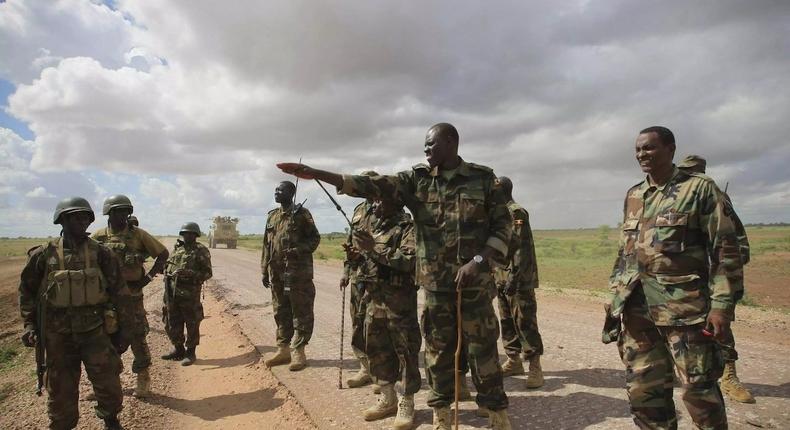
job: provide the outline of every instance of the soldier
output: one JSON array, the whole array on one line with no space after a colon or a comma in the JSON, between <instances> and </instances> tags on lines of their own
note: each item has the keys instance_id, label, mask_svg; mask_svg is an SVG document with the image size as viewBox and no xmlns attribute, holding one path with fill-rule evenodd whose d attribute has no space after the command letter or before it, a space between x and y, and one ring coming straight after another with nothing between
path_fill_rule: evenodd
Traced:
<instances>
[{"instance_id":1,"label":"soldier","mask_svg":"<svg viewBox=\"0 0 790 430\"><path fill-rule=\"evenodd\" d=\"M320 237L309 211L300 205L295 205L293 199L296 189L292 182L283 181L275 189L275 200L281 207L271 210L268 214L263 242L261 265L263 287L271 288L274 317L277 327L276 341L278 346L278 353L264 361L268 367L290 363L289 370L296 371L304 369L307 363L304 350L312 335L314 322L314 314L313 307L315 295L315 287L313 283L313 262L312 253L318 248Z\"/></svg>"},{"instance_id":2,"label":"soldier","mask_svg":"<svg viewBox=\"0 0 790 430\"><path fill-rule=\"evenodd\" d=\"M367 307L364 327L365 333L365 351L369 359L370 371L376 383L380 388L380 395L376 404L363 412L365 420L371 421L397 414L393 427L397 430L412 428L414 419L414 393L420 390L421 380L418 355L422 344L417 317L417 288L414 281L415 267L415 251L414 228L410 216L404 212L402 203L389 200L374 203L375 223L371 231L355 231L354 236L357 246L365 256L366 273L371 275L375 281L366 285ZM401 379L404 393L399 402L395 393L394 383Z\"/></svg>"},{"instance_id":3,"label":"soldier","mask_svg":"<svg viewBox=\"0 0 790 430\"><path fill-rule=\"evenodd\" d=\"M456 310L457 288L461 288L463 341L467 344L473 381L477 389L476 404L490 410L489 421L494 429L510 429L510 423L506 411L508 400L503 388L502 370L497 357L498 322L491 300L495 293L495 286L489 264L494 255L505 256L511 233L511 219L506 204L506 199L491 168L466 162L458 156L459 133L450 123L440 123L431 127L426 134L424 149L429 164L419 164L397 175L372 177L343 175L310 168L302 164L286 163L278 165L282 170L302 178L322 180L337 187L338 192L357 197L401 200L414 216L417 248L416 282L423 289L424 303L421 323L426 346L425 358L428 381L431 388L428 403L433 409L434 428L450 429L450 406L454 393L454 346L458 344Z\"/></svg>"},{"instance_id":4,"label":"soldier","mask_svg":"<svg viewBox=\"0 0 790 430\"><path fill-rule=\"evenodd\" d=\"M735 362L738 358L734 337L730 336L721 343L723 357L725 365L723 375L719 382L721 390L730 398L736 401L744 403L755 403L756 401L754 397L751 393L742 383L737 374ZM744 227L742 223L732 207L731 200L725 191L725 196L732 212L732 217L735 222L736 231L743 264L746 265L750 259L749 244L747 235ZM702 157L695 155L691 155L684 158L678 165L679 169L700 174L706 174L706 160ZM735 317L733 313L732 318L734 322ZM728 333L732 336L732 330Z\"/></svg>"},{"instance_id":5,"label":"soldier","mask_svg":"<svg viewBox=\"0 0 790 430\"><path fill-rule=\"evenodd\" d=\"M352 286L350 296L350 310L352 326L352 349L360 364L360 369L355 375L347 380L347 385L351 388L362 387L372 382L367 357L365 353L365 340L364 327L366 304L363 300L366 285L374 280L365 271L364 259L352 243L352 235L353 231L370 231L375 218L373 214L373 199L367 199L355 207L351 221L352 231L349 235L349 241L343 245L346 255L344 262L344 274L340 281L340 288L346 288L349 284ZM375 171L365 171L360 174L367 176L378 176Z\"/></svg>"},{"instance_id":6,"label":"soldier","mask_svg":"<svg viewBox=\"0 0 790 430\"><path fill-rule=\"evenodd\" d=\"M529 361L529 371L526 383L527 388L537 388L542 386L544 382L540 361L543 350L543 345L537 322L537 305L535 291L539 283L534 244L527 211L512 199L512 181L505 176L498 178L509 201L508 206L513 222L513 232L504 266L495 266L495 277L498 289L498 299L502 337L507 359L503 366L504 376L523 374L524 370L520 354L523 350L524 357Z\"/></svg>"},{"instance_id":7,"label":"soldier","mask_svg":"<svg viewBox=\"0 0 790 430\"><path fill-rule=\"evenodd\" d=\"M603 340L607 343L617 339L621 358L626 367L627 390L635 423L641 428L678 428L672 393L675 371L684 389L683 400L692 419L699 428L727 428L727 420L724 401L716 381L722 374L723 362L717 342L727 338L735 304L743 296L742 269L734 221L723 194L708 176L679 170L672 162L676 146L674 135L667 128L655 126L642 130L636 140L636 159L647 178L628 190L625 201L621 245L610 280L612 299L608 305Z\"/></svg>"},{"instance_id":8,"label":"soldier","mask_svg":"<svg viewBox=\"0 0 790 430\"><path fill-rule=\"evenodd\" d=\"M163 317L166 332L175 349L160 357L166 360L181 360L181 366L188 366L194 363L196 359L196 349L200 339L200 323L204 317L201 295L203 283L212 277L211 257L208 248L196 241L201 234L198 224L194 222L188 222L181 226L179 233L182 237L176 244L173 252L168 259L165 271L165 281ZM184 330L185 326L187 335L185 343Z\"/></svg>"},{"instance_id":9,"label":"soldier","mask_svg":"<svg viewBox=\"0 0 790 430\"><path fill-rule=\"evenodd\" d=\"M156 274L162 273L169 254L166 248L156 239L144 230L127 224L133 209L130 199L123 195L116 195L105 199L103 206L103 214L108 216L108 226L93 233L91 238L109 247L120 261L123 277L131 291L134 310L134 320L131 347L134 356L132 370L136 375L136 385L133 395L137 397L146 397L150 392L150 375L148 369L151 364L150 350L146 338L149 331L149 327L144 306L143 287L149 284ZM155 256L155 262L146 275L143 263L150 256Z\"/></svg>"},{"instance_id":10,"label":"soldier","mask_svg":"<svg viewBox=\"0 0 790 430\"><path fill-rule=\"evenodd\" d=\"M139 227L139 221L137 217L133 215L130 215L128 219L128 225L136 227Z\"/></svg>"},{"instance_id":11,"label":"soldier","mask_svg":"<svg viewBox=\"0 0 790 430\"><path fill-rule=\"evenodd\" d=\"M45 352L47 405L51 429L71 429L77 426L79 415L78 407L79 385L82 363L94 388L97 400L96 415L104 421L106 429L121 429L117 416L122 408L123 397L120 379L122 364L117 350L123 350L128 343L130 292L124 282L119 264L110 250L87 236L86 230L95 218L92 208L83 197L71 197L63 200L56 205L53 222L62 226L61 237L28 251L28 260L21 274L19 289L20 310L25 329L22 340L25 346L32 347L39 343Z\"/></svg>"}]
</instances>

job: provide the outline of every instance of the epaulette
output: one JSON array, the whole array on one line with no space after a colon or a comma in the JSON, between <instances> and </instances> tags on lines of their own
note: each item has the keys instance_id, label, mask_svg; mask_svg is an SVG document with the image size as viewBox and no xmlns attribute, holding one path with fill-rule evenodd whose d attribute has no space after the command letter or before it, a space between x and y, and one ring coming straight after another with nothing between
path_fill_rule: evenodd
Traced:
<instances>
[{"instance_id":1,"label":"epaulette","mask_svg":"<svg viewBox=\"0 0 790 430\"><path fill-rule=\"evenodd\" d=\"M465 163L471 168L475 169L482 170L489 173L493 173L493 169L487 166L469 162Z\"/></svg>"},{"instance_id":2,"label":"epaulette","mask_svg":"<svg viewBox=\"0 0 790 430\"><path fill-rule=\"evenodd\" d=\"M430 171L431 169L431 168L428 164L422 163L420 163L413 166L412 167L413 170L425 170Z\"/></svg>"}]
</instances>

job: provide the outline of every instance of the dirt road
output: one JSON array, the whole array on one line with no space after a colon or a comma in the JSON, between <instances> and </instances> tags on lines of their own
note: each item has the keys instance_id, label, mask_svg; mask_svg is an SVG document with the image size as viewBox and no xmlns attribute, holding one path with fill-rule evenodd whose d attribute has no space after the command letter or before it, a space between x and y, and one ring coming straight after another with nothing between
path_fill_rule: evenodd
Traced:
<instances>
[{"instance_id":1,"label":"dirt road","mask_svg":"<svg viewBox=\"0 0 790 430\"><path fill-rule=\"evenodd\" d=\"M600 344L601 305L600 299L576 292L558 292L539 289L539 316L546 352L543 361L547 381L541 389L526 391L523 377L507 378L506 385L511 404L509 412L515 428L576 429L587 428L610 429L632 429L624 386L624 374L615 346ZM295 396L320 428L388 428L392 419L366 424L361 418L361 410L373 403L375 398L369 388L337 390L338 372L340 312L340 294L337 285L342 270L338 264L317 262L315 283L317 291L315 310L316 318L315 334L308 348L309 367L302 372L289 372L286 367L275 367L272 372ZM727 402L731 428L790 428L790 341L787 337L788 316L756 309L741 308L735 330L740 353L739 370L744 380L757 397L757 405L747 405ZM259 254L241 249L234 250L216 249L212 251L215 278L240 327L262 353L274 351L274 325L270 303L271 295L260 285ZM425 402L425 382L416 400L419 429L430 428L431 413ZM473 416L474 402L467 402L463 404L462 422L473 427L484 427L487 421ZM676 394L675 401L681 417L681 428L691 428L680 397ZM345 362L344 380L357 365L353 359ZM352 357L350 347L346 341L345 357ZM346 340L350 331L350 323L346 317Z\"/></svg>"}]
</instances>

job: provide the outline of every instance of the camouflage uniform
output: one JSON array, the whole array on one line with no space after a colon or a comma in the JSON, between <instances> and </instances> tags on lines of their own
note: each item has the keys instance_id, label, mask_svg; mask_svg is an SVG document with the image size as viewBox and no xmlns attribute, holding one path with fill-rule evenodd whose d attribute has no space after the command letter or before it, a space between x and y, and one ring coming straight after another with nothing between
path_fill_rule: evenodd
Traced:
<instances>
[{"instance_id":1,"label":"camouflage uniform","mask_svg":"<svg viewBox=\"0 0 790 430\"><path fill-rule=\"evenodd\" d=\"M344 262L344 275L349 281L351 287L350 300L350 310L352 325L352 346L355 356L360 360L366 360L365 349L365 328L366 302L364 295L366 285L376 280L366 272L366 265L361 261L354 261L347 259ZM373 214L372 203L365 201L356 206L351 220L352 230L359 230L371 232L372 226L376 218ZM352 245L350 236L347 245Z\"/></svg>"},{"instance_id":2,"label":"camouflage uniform","mask_svg":"<svg viewBox=\"0 0 790 430\"><path fill-rule=\"evenodd\" d=\"M358 197L400 200L413 213L417 245L416 282L424 291L424 303L421 321L426 344L426 368L431 389L427 405L437 408L447 407L452 401L454 390L454 350L457 343L456 324L456 272L487 245L505 255L511 233L511 218L506 206L506 198L490 168L462 161L457 168L447 171L421 164L392 176L377 176L373 177L346 175L338 192ZM498 323L492 303L496 288L490 271L481 270L474 282L462 291L463 337L468 349L473 380L477 389L477 404L495 411L505 409L509 403L503 388L502 372L497 353Z\"/></svg>"},{"instance_id":3,"label":"camouflage uniform","mask_svg":"<svg viewBox=\"0 0 790 430\"><path fill-rule=\"evenodd\" d=\"M647 179L629 189L625 201L621 245L610 280L612 295L609 313L614 318L622 317L622 331L618 338L618 348L626 369L627 388L634 420L641 428L677 428L677 419L672 398L673 366L685 390L683 398L691 418L699 428L726 428L727 420L723 397L716 382L722 373L723 363L718 344L702 333L709 310L720 310L731 314L737 301L743 295L742 268L733 218L723 194L708 177L694 173L687 173L674 168L673 176L662 186L651 185ZM605 340L611 340L611 333L605 333Z\"/></svg>"},{"instance_id":4,"label":"camouflage uniform","mask_svg":"<svg viewBox=\"0 0 790 430\"><path fill-rule=\"evenodd\" d=\"M169 257L165 270L165 275L170 279L172 291L165 291L163 311L163 320L166 332L173 345L177 347L184 345L188 348L195 348L199 343L200 337L199 326L204 317L201 296L202 284L212 277L211 258L208 248L198 242L190 245L179 239ZM187 334L185 341L184 330L185 326Z\"/></svg>"},{"instance_id":5,"label":"camouflage uniform","mask_svg":"<svg viewBox=\"0 0 790 430\"><path fill-rule=\"evenodd\" d=\"M263 241L261 268L263 274L268 274L271 282L272 302L275 320L277 327L276 341L278 346L287 346L293 340L293 348L302 347L308 343L312 335L314 322L313 306L315 295L315 287L313 283L313 261L312 254L319 245L320 237L310 213L306 208L301 207L294 215L291 209L277 208L269 211ZM291 249L291 254L285 255Z\"/></svg>"},{"instance_id":6,"label":"camouflage uniform","mask_svg":"<svg viewBox=\"0 0 790 430\"><path fill-rule=\"evenodd\" d=\"M30 250L27 262L21 274L19 289L19 300L21 315L26 328L37 327L37 303L40 298L47 301L45 314L44 343L46 354L46 389L48 393L47 405L51 429L70 429L76 427L78 420L79 383L82 363L94 388L97 402L96 415L103 419L114 418L121 411L123 396L120 380L122 364L115 346L122 349L126 333L117 332L110 337L105 328L105 312L115 307L120 327L126 331L131 326L130 292L122 279L120 266L109 249L86 237L83 245L78 250L67 246L61 238ZM76 287L80 294L68 294L75 292Z\"/></svg>"},{"instance_id":7,"label":"camouflage uniform","mask_svg":"<svg viewBox=\"0 0 790 430\"><path fill-rule=\"evenodd\" d=\"M503 343L507 355L517 355L523 350L526 359L543 354L543 343L538 328L536 299L534 289L539 286L535 249L527 211L515 202L508 202L508 208L513 219L513 231L505 266L495 266L495 278L499 293L498 300ZM510 291L506 286L512 285Z\"/></svg>"},{"instance_id":8,"label":"camouflage uniform","mask_svg":"<svg viewBox=\"0 0 790 430\"><path fill-rule=\"evenodd\" d=\"M146 282L143 278L145 274L143 263L150 256L156 257L167 249L160 242L144 230L133 226L129 225L123 230L115 233L110 226L98 230L92 234L91 238L109 247L120 261L122 274L132 294L132 301L134 312L133 316L134 320L133 325L131 348L134 356L132 367L133 373L139 373L151 366L151 356L146 337L150 329L144 306L144 298L142 289Z\"/></svg>"},{"instance_id":9,"label":"camouflage uniform","mask_svg":"<svg viewBox=\"0 0 790 430\"><path fill-rule=\"evenodd\" d=\"M370 365L370 371L376 382L381 385L402 380L406 396L416 393L421 385L418 356L421 345L420 329L417 317L417 289L414 282L415 260L414 228L409 215L401 211L386 219L377 221L371 233L375 242L374 250L366 254L366 272L372 275L376 281L367 285L366 294L368 298L365 323L366 352Z\"/></svg>"}]
</instances>

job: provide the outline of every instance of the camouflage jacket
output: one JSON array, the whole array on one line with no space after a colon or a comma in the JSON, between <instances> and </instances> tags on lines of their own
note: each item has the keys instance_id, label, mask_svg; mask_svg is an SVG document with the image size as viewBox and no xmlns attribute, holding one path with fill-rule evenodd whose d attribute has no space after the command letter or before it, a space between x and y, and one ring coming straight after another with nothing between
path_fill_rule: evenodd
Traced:
<instances>
[{"instance_id":1,"label":"camouflage jacket","mask_svg":"<svg viewBox=\"0 0 790 430\"><path fill-rule=\"evenodd\" d=\"M367 292L375 293L390 288L399 289L411 289L415 288L414 276L415 272L415 248L414 227L410 216L404 212L400 211L387 219L376 221L371 231L375 243L373 251L363 252L365 256L364 263L366 267L365 271L376 280L367 288Z\"/></svg>"},{"instance_id":2,"label":"camouflage jacket","mask_svg":"<svg viewBox=\"0 0 790 430\"><path fill-rule=\"evenodd\" d=\"M360 230L372 233L372 226L376 219L373 213L372 204L366 201L357 205L352 216L351 223L352 230ZM371 282L375 279L367 273L363 258L355 261L347 259L344 262L344 276L349 279L349 284L353 286L361 282ZM346 243L352 245L351 232Z\"/></svg>"},{"instance_id":3,"label":"camouflage jacket","mask_svg":"<svg viewBox=\"0 0 790 430\"><path fill-rule=\"evenodd\" d=\"M92 234L91 238L103 244L112 250L120 262L124 279L133 287L135 282L140 280L145 273L143 264L148 257L156 257L166 250L165 246L150 234L141 228L129 225L123 231L115 232L109 226L98 230Z\"/></svg>"},{"instance_id":4,"label":"camouflage jacket","mask_svg":"<svg viewBox=\"0 0 790 430\"><path fill-rule=\"evenodd\" d=\"M179 239L168 259L165 268L165 275L176 279L176 294L181 293L188 293L196 289L194 288L188 288L201 285L213 276L210 253L208 248L199 242L190 245Z\"/></svg>"},{"instance_id":5,"label":"camouflage jacket","mask_svg":"<svg viewBox=\"0 0 790 430\"><path fill-rule=\"evenodd\" d=\"M263 248L261 260L261 272L269 275L271 282L276 283L282 282L287 279L300 281L313 279L313 261L312 254L317 248L320 242L320 237L309 210L301 206L294 215L290 209L280 208L272 209L268 214L263 241ZM287 254L287 250L293 250L292 254Z\"/></svg>"},{"instance_id":6,"label":"camouflage jacket","mask_svg":"<svg viewBox=\"0 0 790 430\"><path fill-rule=\"evenodd\" d=\"M122 277L119 262L110 249L87 237L86 242L77 249L72 249L68 243L63 243L63 259L64 269L77 271L87 269L88 266L98 268L100 272L101 284L107 295L108 303L104 305L82 306L66 308L53 308L47 301L46 331L65 334L87 332L104 324L104 309L111 305L117 310L120 327L128 329L132 310L130 300L131 294ZM62 237L45 244L28 250L28 259L21 273L18 291L21 317L26 328L37 328L38 309L37 305L40 300L48 300L47 296L58 286L53 284L49 273L60 270L60 262L57 250L58 243L64 239ZM86 265L86 257L90 264Z\"/></svg>"},{"instance_id":7,"label":"camouflage jacket","mask_svg":"<svg viewBox=\"0 0 790 430\"><path fill-rule=\"evenodd\" d=\"M343 175L343 183L338 192L358 197L369 198L397 199L404 203L414 216L417 261L416 266L416 284L430 291L455 291L455 275L460 268L488 245L505 256L511 233L511 218L506 205L506 198L491 168L462 161L455 170L447 172L420 163L411 169L391 176L370 176ZM484 272L469 289L493 289L493 279L490 272Z\"/></svg>"},{"instance_id":8,"label":"camouflage jacket","mask_svg":"<svg viewBox=\"0 0 790 430\"><path fill-rule=\"evenodd\" d=\"M743 273L733 217L723 194L711 179L701 174L683 172L676 168L670 180L663 186L651 185L647 179L629 189L625 201L620 247L610 280L612 295L611 312L615 317L621 314L628 296L641 283L650 311L650 315L655 324L662 326L692 325L705 321L709 309L719 309L732 312L737 301L743 294Z\"/></svg>"},{"instance_id":9,"label":"camouflage jacket","mask_svg":"<svg viewBox=\"0 0 790 430\"><path fill-rule=\"evenodd\" d=\"M495 265L495 278L498 286L502 287L512 281L517 288L537 288L539 284L534 242L529 221L528 212L515 201L510 201L507 206L513 220L513 230L508 249L508 253L505 259L505 265Z\"/></svg>"}]
</instances>

